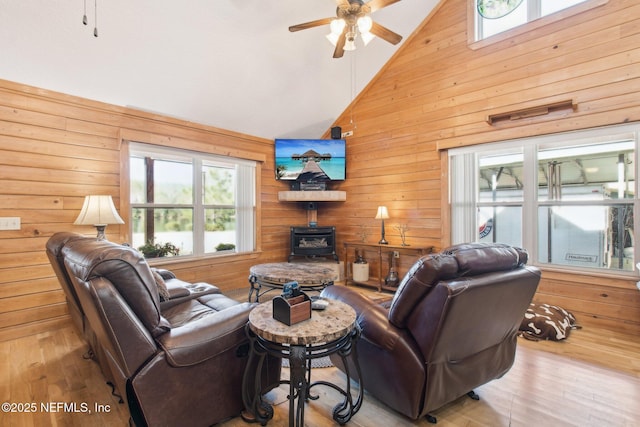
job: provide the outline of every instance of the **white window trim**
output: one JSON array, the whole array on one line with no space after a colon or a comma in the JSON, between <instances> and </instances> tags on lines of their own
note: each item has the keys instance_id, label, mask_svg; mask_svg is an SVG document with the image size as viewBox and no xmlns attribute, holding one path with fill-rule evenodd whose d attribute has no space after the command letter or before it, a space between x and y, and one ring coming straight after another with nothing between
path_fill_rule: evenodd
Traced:
<instances>
[{"instance_id":1,"label":"white window trim","mask_svg":"<svg viewBox=\"0 0 640 427\"><path fill-rule=\"evenodd\" d=\"M477 241L478 231L477 215L463 212L455 212L454 205L462 201L465 205L469 205L467 197L472 194L474 208L477 204L475 198L477 194L478 155L484 152L494 152L522 147L525 158L534 158L536 161L524 162L523 176L530 182L537 182L537 161L536 150L542 146L552 146L569 140L573 143L582 139L590 142L609 141L612 136L623 136L632 135L636 141L634 162L636 169L634 183L636 196L633 200L625 199L624 203L633 205L634 213L634 234L638 243L640 232L640 198L638 197L640 188L640 167L638 163L640 156L640 123L627 124L516 139L463 147L448 150L450 177L457 173L464 173L469 179L466 184L457 183L458 189L464 188L464 196L457 199L452 187L457 184L450 178L449 199L451 222L451 244ZM523 206L522 231L522 246L528 249L531 264L547 269L560 269L582 273L588 272L598 275L617 276L626 278L638 275L636 266L640 260L640 250L634 250L634 271L598 268L578 267L537 262L538 247L537 236L537 227L526 226L526 224L535 224L535 213L540 205L544 205L549 203L537 199L537 191L531 190L523 192L523 201L515 203ZM454 160L458 155L473 154L473 164ZM568 205L593 204L588 202L563 202ZM620 200L612 200L610 204L619 204Z\"/></svg>"},{"instance_id":2,"label":"white window trim","mask_svg":"<svg viewBox=\"0 0 640 427\"><path fill-rule=\"evenodd\" d=\"M236 179L235 197L236 220L237 227L236 234L236 253L255 252L257 244L256 215L257 162L255 161L177 148L172 148L145 143L129 141L129 157L136 156L156 155L166 160L185 161L193 164L194 169L201 167L203 163L217 163L227 166L234 166L237 172ZM192 206L194 210L193 217L194 222L193 249L193 255L180 256L183 258L216 256L216 253L204 252L204 233L196 232L195 225L197 220L204 226L204 205L198 196L203 192L202 184L194 172L193 192L194 198ZM149 207L158 206L158 204L138 204L129 203L130 216L131 210L135 207ZM132 225L134 221L130 221L129 228L129 236L133 235ZM172 207L172 205L162 204L162 206ZM240 186L247 183L251 183L241 188ZM174 207L183 207L183 205L178 205Z\"/></svg>"},{"instance_id":3,"label":"white window trim","mask_svg":"<svg viewBox=\"0 0 640 427\"><path fill-rule=\"evenodd\" d=\"M486 38L478 40L477 35L476 18L477 20L476 0L469 0L467 11L467 25L468 45L471 49L475 50L512 38L541 27L570 17L605 4L610 0L588 0L546 16L539 18L505 31Z\"/></svg>"}]
</instances>

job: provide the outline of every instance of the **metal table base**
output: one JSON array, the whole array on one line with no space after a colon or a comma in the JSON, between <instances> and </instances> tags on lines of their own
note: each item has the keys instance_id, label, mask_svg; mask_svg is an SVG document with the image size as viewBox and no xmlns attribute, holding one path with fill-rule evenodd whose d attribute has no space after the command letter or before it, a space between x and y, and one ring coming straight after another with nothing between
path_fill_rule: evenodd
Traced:
<instances>
[{"instance_id":1,"label":"metal table base","mask_svg":"<svg viewBox=\"0 0 640 427\"><path fill-rule=\"evenodd\" d=\"M356 343L360 336L362 330L357 325L350 333L338 339L328 343L319 345L285 345L271 342L256 335L247 324L245 330L250 342L250 350L248 366L253 366L257 359L255 372L245 371L243 381L243 401L246 409L242 416L246 422L258 422L264 426L273 416L273 410L272 406L263 401L261 393L261 377L262 367L266 356L270 355L289 359L290 366L290 380L282 380L279 384L289 384L289 426L304 427L304 411L306 402L320 398L311 394L311 388L320 385L331 387L343 396L344 400L333 408L333 419L341 425L346 424L362 405L363 389L362 377L358 361ZM346 381L346 389L326 381L311 382L311 360L338 353L345 367ZM351 388L351 377L348 357L356 368L356 373L359 384L357 396L354 398Z\"/></svg>"}]
</instances>

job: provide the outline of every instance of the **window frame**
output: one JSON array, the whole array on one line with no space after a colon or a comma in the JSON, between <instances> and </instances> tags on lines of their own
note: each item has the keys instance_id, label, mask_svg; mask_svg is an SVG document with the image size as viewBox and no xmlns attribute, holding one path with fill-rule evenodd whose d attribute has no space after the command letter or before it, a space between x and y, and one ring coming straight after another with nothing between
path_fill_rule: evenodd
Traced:
<instances>
[{"instance_id":1,"label":"window frame","mask_svg":"<svg viewBox=\"0 0 640 427\"><path fill-rule=\"evenodd\" d=\"M216 257L223 255L229 255L229 252L207 252L204 247L205 211L214 205L205 204L203 184L197 177L201 175L204 166L209 166L216 164L226 167L234 168L237 174L234 187L236 218L236 248L232 254L254 253L258 251L258 245L257 224L258 190L260 167L259 161L179 148L170 147L135 141L127 141L128 148L123 160L128 162L122 173L126 173L126 189L127 213L129 217L128 234L133 241L133 224L132 213L135 208L178 208L193 209L193 254L179 255L170 259L186 259ZM193 199L191 205L160 203L132 203L130 197L130 159L134 156L138 157L146 155L158 156L163 160L191 163L193 169L192 181ZM228 205L215 205L214 208L221 207L226 208ZM243 174L237 171L243 167ZM247 187L247 180L251 181Z\"/></svg>"},{"instance_id":2,"label":"window frame","mask_svg":"<svg viewBox=\"0 0 640 427\"><path fill-rule=\"evenodd\" d=\"M468 0L467 17L467 24L468 46L474 50L500 42L517 36L546 25L566 19L570 17L606 4L610 1L608 0L586 0L585 2L577 4L545 16L537 18L503 32L498 33L483 39L478 39L478 28L477 24L478 16L476 0Z\"/></svg>"},{"instance_id":3,"label":"window frame","mask_svg":"<svg viewBox=\"0 0 640 427\"><path fill-rule=\"evenodd\" d=\"M588 267L540 262L538 258L540 243L538 239L539 211L540 207L559 205L566 206L577 206L596 205L603 206L630 205L633 210L633 234L636 242L640 232L640 205L639 190L640 166L638 162L640 147L640 123L632 123L605 127L515 139L449 149L448 153L449 165L449 200L451 223L450 231L452 244L468 241L470 235L474 236L473 241L478 241L478 230L477 207L490 207L496 204L503 206L522 205L522 246L528 250L530 257L529 263L545 269L569 271L583 274L587 272L597 275L617 276L627 278L638 275L637 265L640 260L640 251L634 248L633 270L623 270L600 267ZM634 144L634 197L621 199L548 201L538 197L538 150L552 146L560 147L564 141L568 147L578 145L578 141L609 142L614 136L633 134ZM493 203L478 200L479 185L477 181L479 156L483 154L514 151L521 147L523 156L523 166L522 179L537 184L523 191L522 201ZM456 174L467 174L463 179L455 180ZM473 155L472 161L465 155ZM474 197L471 202L468 197Z\"/></svg>"}]
</instances>

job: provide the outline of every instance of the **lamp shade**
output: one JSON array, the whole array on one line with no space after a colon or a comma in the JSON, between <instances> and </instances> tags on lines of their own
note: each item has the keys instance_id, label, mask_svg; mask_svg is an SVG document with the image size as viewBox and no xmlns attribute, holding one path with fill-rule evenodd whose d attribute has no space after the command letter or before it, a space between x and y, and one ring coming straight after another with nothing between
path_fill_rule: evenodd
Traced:
<instances>
[{"instance_id":1,"label":"lamp shade","mask_svg":"<svg viewBox=\"0 0 640 427\"><path fill-rule=\"evenodd\" d=\"M375 219L388 219L389 217L388 211L386 206L379 206L376 214Z\"/></svg>"},{"instance_id":2,"label":"lamp shade","mask_svg":"<svg viewBox=\"0 0 640 427\"><path fill-rule=\"evenodd\" d=\"M104 226L110 224L124 224L123 220L119 215L113 203L112 197L109 195L89 195L85 197L83 206L81 211L74 223L76 225L92 225L96 226L100 225Z\"/></svg>"},{"instance_id":3,"label":"lamp shade","mask_svg":"<svg viewBox=\"0 0 640 427\"><path fill-rule=\"evenodd\" d=\"M338 36L342 33L346 23L344 19L335 19L331 21L330 25L330 29L331 33L336 35Z\"/></svg>"},{"instance_id":4,"label":"lamp shade","mask_svg":"<svg viewBox=\"0 0 640 427\"><path fill-rule=\"evenodd\" d=\"M366 33L370 32L371 28L372 28L373 22L370 16L363 16L357 19L357 24L358 28L361 33Z\"/></svg>"},{"instance_id":5,"label":"lamp shade","mask_svg":"<svg viewBox=\"0 0 640 427\"><path fill-rule=\"evenodd\" d=\"M375 38L376 36L369 32L362 32L361 35L361 37L365 46L367 46L369 42Z\"/></svg>"}]
</instances>

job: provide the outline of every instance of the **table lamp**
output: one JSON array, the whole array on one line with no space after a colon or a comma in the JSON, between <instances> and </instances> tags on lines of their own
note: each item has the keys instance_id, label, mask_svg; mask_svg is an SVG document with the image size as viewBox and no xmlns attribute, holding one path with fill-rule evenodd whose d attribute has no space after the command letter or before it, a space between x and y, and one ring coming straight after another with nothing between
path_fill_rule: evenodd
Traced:
<instances>
[{"instance_id":1,"label":"table lamp","mask_svg":"<svg viewBox=\"0 0 640 427\"><path fill-rule=\"evenodd\" d=\"M124 224L124 222L118 213L113 203L111 195L89 195L85 197L83 206L81 211L74 223L76 225L94 225L97 230L97 240L105 240L105 229L108 224Z\"/></svg>"},{"instance_id":2,"label":"table lamp","mask_svg":"<svg viewBox=\"0 0 640 427\"><path fill-rule=\"evenodd\" d=\"M389 218L389 216L388 211L386 206L379 206L376 214L375 219L380 219L382 220L381 227L381 240L377 243L380 244L388 244L388 243L385 239L385 233L384 220Z\"/></svg>"}]
</instances>

